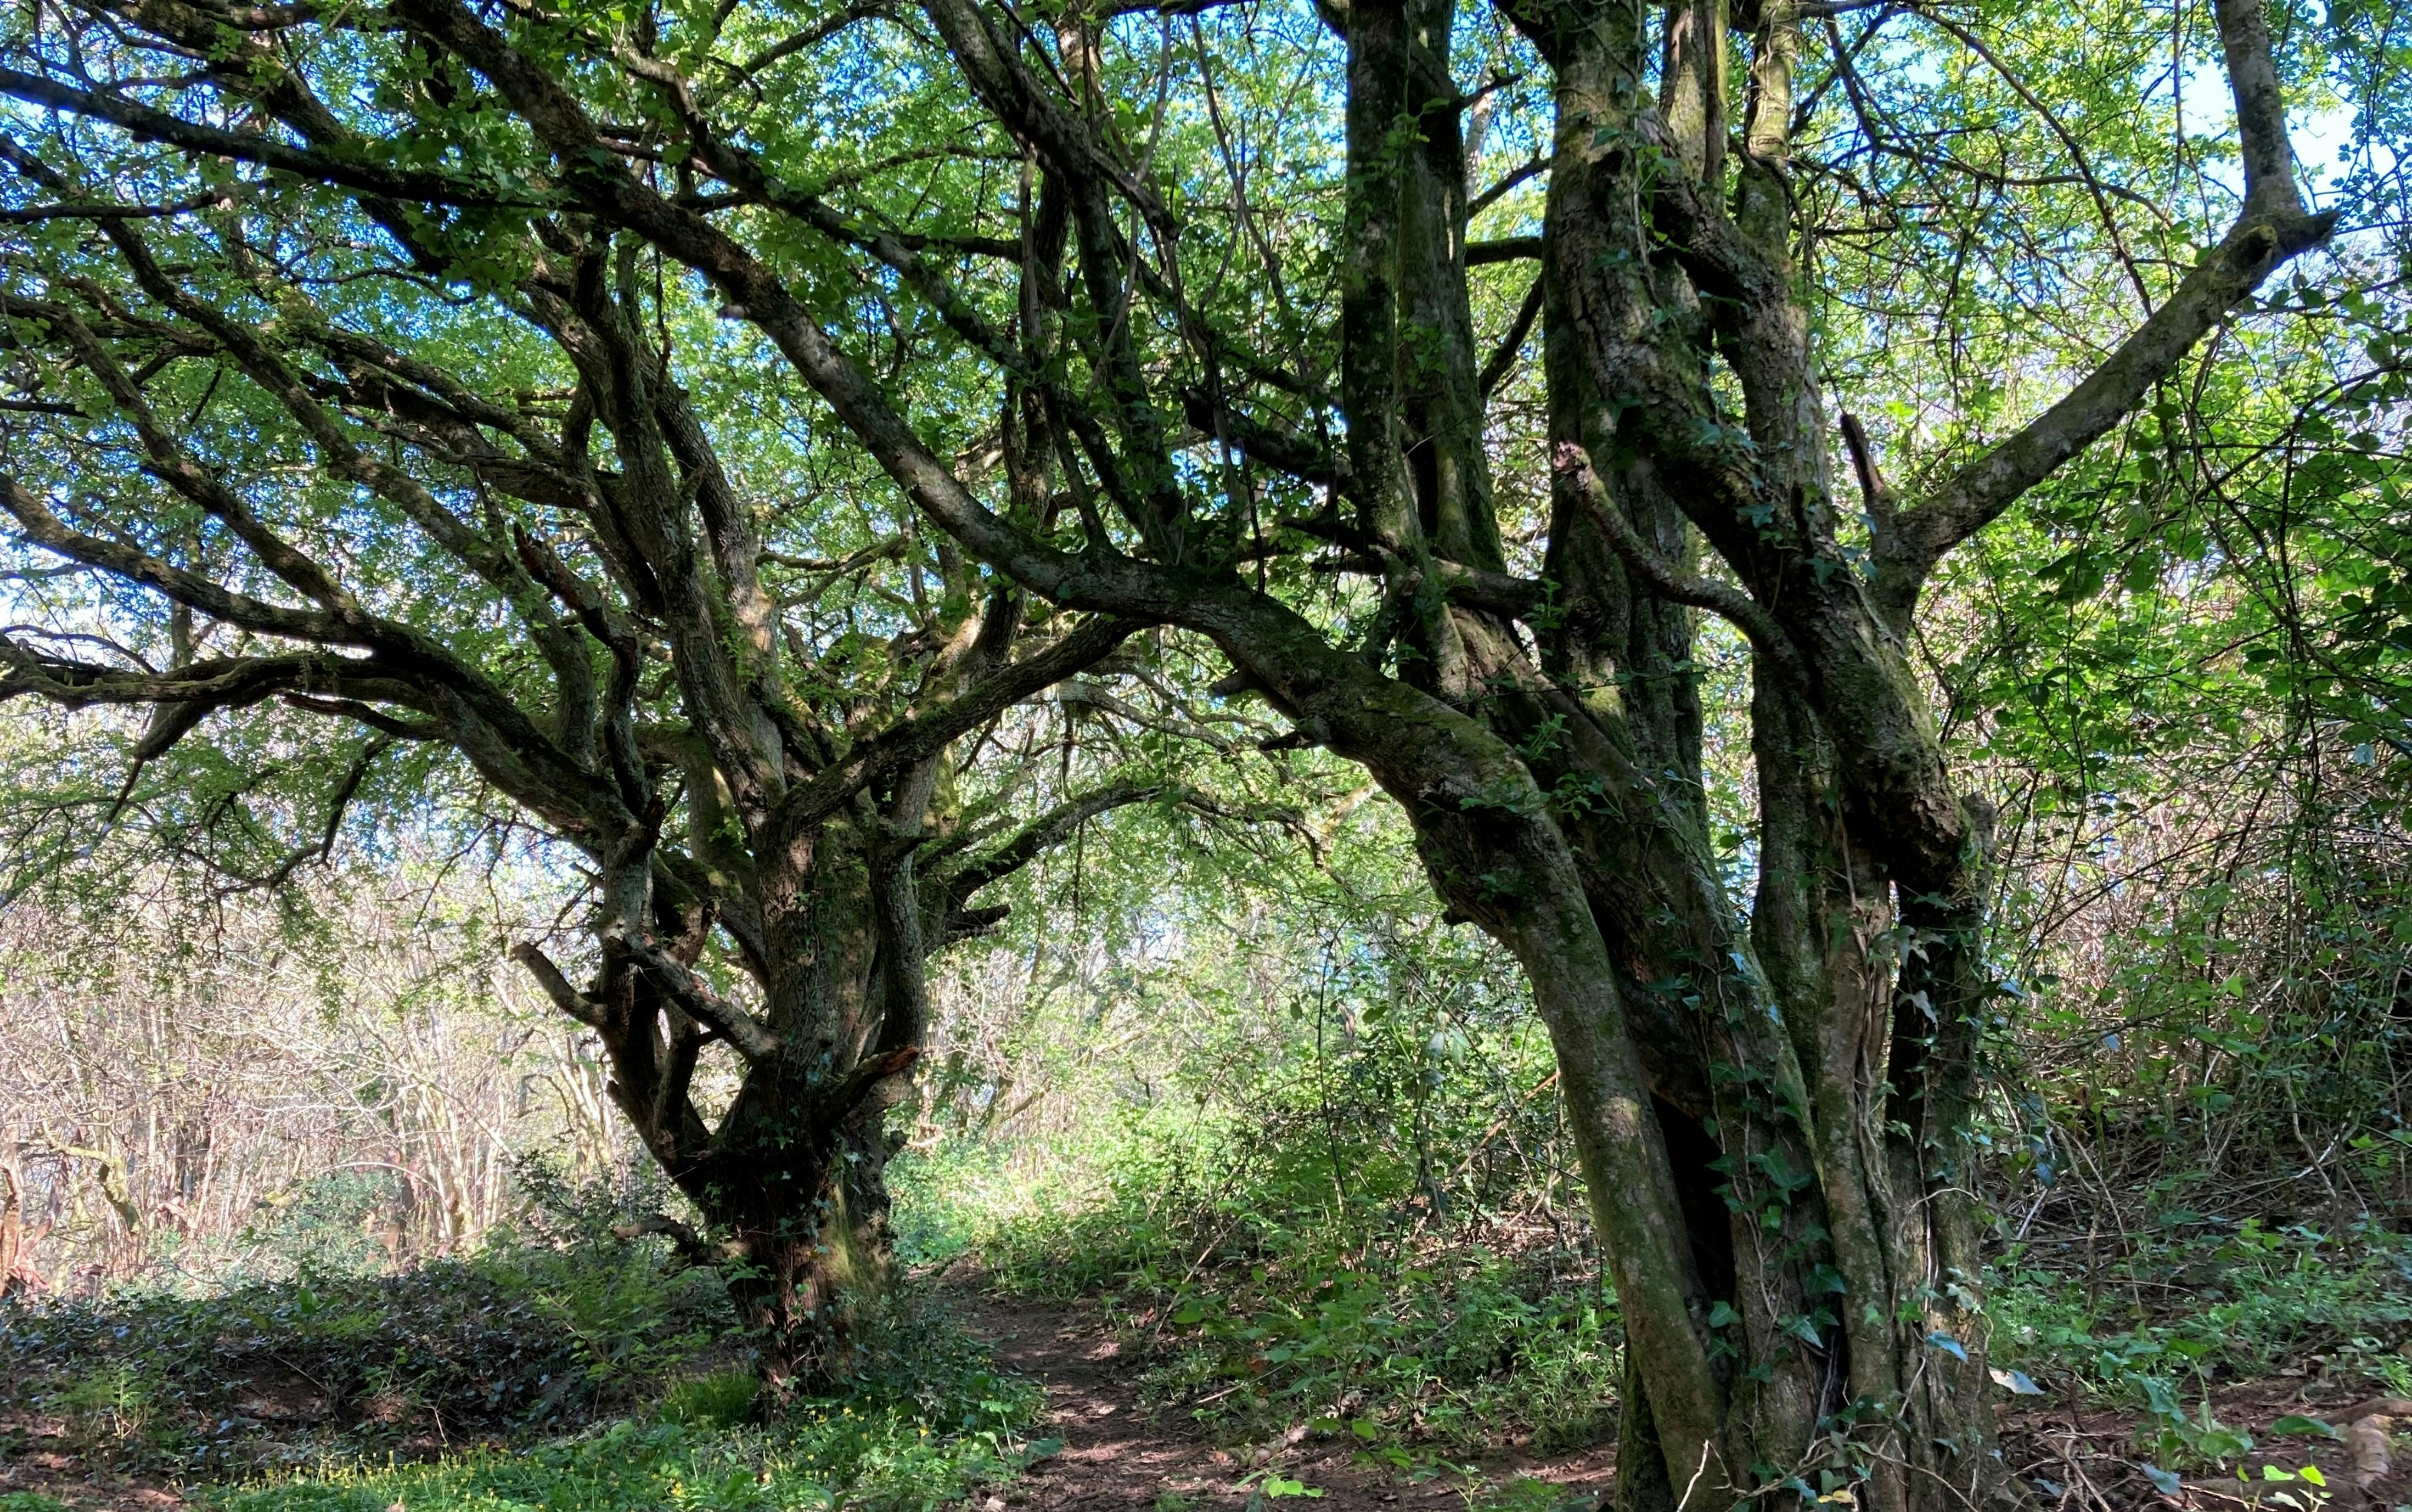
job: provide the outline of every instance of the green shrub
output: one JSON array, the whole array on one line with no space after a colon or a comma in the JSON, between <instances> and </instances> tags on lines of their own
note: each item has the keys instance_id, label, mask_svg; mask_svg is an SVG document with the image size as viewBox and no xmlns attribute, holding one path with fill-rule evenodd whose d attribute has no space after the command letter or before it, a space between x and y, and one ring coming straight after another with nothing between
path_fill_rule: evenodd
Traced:
<instances>
[{"instance_id":1,"label":"green shrub","mask_svg":"<svg viewBox=\"0 0 2412 1512\"><path fill-rule=\"evenodd\" d=\"M1470 1512L1595 1512L1602 1499L1596 1494L1571 1492L1564 1486L1518 1474L1503 1484L1469 1497Z\"/></svg>"},{"instance_id":2,"label":"green shrub","mask_svg":"<svg viewBox=\"0 0 2412 1512\"><path fill-rule=\"evenodd\" d=\"M2012 1245L1996 1264L1992 1297L1995 1362L2088 1390L2136 1399L2146 1377L2248 1379L2268 1374L2289 1360L2318 1354L2336 1368L2385 1384L2394 1357L2412 1338L2412 1238L2366 1224L2334 1236L2302 1224L2272 1229L2253 1219L2231 1225L2176 1211L2159 1215L2151 1239L2089 1271L2071 1259Z\"/></svg>"},{"instance_id":3,"label":"green shrub","mask_svg":"<svg viewBox=\"0 0 2412 1512\"><path fill-rule=\"evenodd\" d=\"M1155 1401L1188 1411L1228 1435L1251 1437L1294 1423L1350 1437L1397 1464L1405 1444L1449 1453L1486 1451L1520 1436L1546 1454L1597 1442L1611 1429L1623 1352L1613 1307L1596 1288L1553 1286L1528 1260L1475 1248L1412 1262L1299 1246L1244 1271L1202 1273L1184 1288L1169 1289L1141 1274L1121 1299L1134 1331L1161 1342L1146 1387Z\"/></svg>"},{"instance_id":4,"label":"green shrub","mask_svg":"<svg viewBox=\"0 0 2412 1512\"><path fill-rule=\"evenodd\" d=\"M263 1205L237 1238L271 1268L320 1273L377 1269L391 1257L376 1238L377 1219L393 1213L407 1202L407 1188L398 1172L380 1170L333 1170L311 1178L273 1205Z\"/></svg>"},{"instance_id":5,"label":"green shrub","mask_svg":"<svg viewBox=\"0 0 2412 1512\"><path fill-rule=\"evenodd\" d=\"M2213 1415L2213 1384L2264 1377L2290 1362L2318 1357L2335 1396L2350 1399L2375 1385L2391 1392L2412 1384L2403 1351L2412 1344L2412 1239L2365 1223L2335 1237L2301 1224L2272 1229L2253 1219L2231 1225L2179 1211L2163 1213L2147 1237L2098 1265L2083 1266L2075 1257L2010 1245L1994 1268L1988 1304L1993 1319L1992 1363L2056 1391L2084 1394L2139 1414L2137 1452L2162 1466L2225 1466L2252 1447L2252 1437Z\"/></svg>"},{"instance_id":6,"label":"green shrub","mask_svg":"<svg viewBox=\"0 0 2412 1512\"><path fill-rule=\"evenodd\" d=\"M1142 1390L1158 1408L1190 1414L1227 1439L1256 1438L1297 1424L1345 1437L1374 1457L1401 1465L1522 1439L1545 1454L1597 1442L1611 1431L1623 1359L1619 1319L1588 1258L1555 1246L1553 1233L1509 1230L1509 1244L1488 1246L1433 1216L1413 1162L1362 1142L1343 1151L1350 1195L1337 1199L1328 1147L1304 1163L1265 1161L1262 1129L1233 1114L1186 1108L1175 1117L1142 1112L1114 1130L1052 1152L1049 1180L988 1182L976 1157L956 1151L938 1157L956 1181L947 1225L972 1234L995 1281L1008 1289L1054 1298L1103 1293L1127 1339L1149 1361Z\"/></svg>"},{"instance_id":7,"label":"green shrub","mask_svg":"<svg viewBox=\"0 0 2412 1512\"><path fill-rule=\"evenodd\" d=\"M156 1446L167 1426L161 1419L159 1383L137 1364L120 1361L98 1366L52 1395L51 1402L66 1419L71 1440L86 1455Z\"/></svg>"},{"instance_id":8,"label":"green shrub","mask_svg":"<svg viewBox=\"0 0 2412 1512\"><path fill-rule=\"evenodd\" d=\"M758 1380L751 1370L732 1369L675 1382L663 1396L658 1411L669 1421L704 1428L734 1428L751 1419L758 1390Z\"/></svg>"},{"instance_id":9,"label":"green shrub","mask_svg":"<svg viewBox=\"0 0 2412 1512\"><path fill-rule=\"evenodd\" d=\"M890 1408L830 1414L816 1420L772 1430L719 1432L668 1423L640 1427L625 1422L516 1454L478 1450L432 1463L338 1472L204 1494L203 1505L227 1512L380 1512L398 1504L412 1512L766 1512L834 1507L925 1512L983 1482L1004 1478L1026 1461L1029 1448L1010 1433L939 1435L909 1416Z\"/></svg>"},{"instance_id":10,"label":"green shrub","mask_svg":"<svg viewBox=\"0 0 2412 1512\"><path fill-rule=\"evenodd\" d=\"M1394 1465L1522 1442L1546 1454L1598 1441L1611 1429L1622 1368L1621 1326L1578 1222L1561 1226L1536 1213L1580 1205L1557 1164L1532 1158L1559 1138L1546 1040L1511 995L1487 1000L1459 973L1446 997L1427 991L1419 952L1386 935L1352 962L1331 999L1245 1033L1202 1035L1190 1066L1082 1127L1002 1153L965 1141L897 1162L932 1245L971 1243L1000 1285L1053 1299L1103 1294L1133 1351L1148 1362L1144 1392L1159 1409L1192 1415L1222 1437L1255 1439L1299 1426L1337 1436Z\"/></svg>"}]
</instances>

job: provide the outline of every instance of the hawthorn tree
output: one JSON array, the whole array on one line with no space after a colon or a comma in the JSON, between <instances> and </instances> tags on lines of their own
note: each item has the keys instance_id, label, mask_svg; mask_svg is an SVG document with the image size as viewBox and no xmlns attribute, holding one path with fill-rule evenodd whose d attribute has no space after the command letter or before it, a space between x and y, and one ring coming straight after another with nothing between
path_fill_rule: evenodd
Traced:
<instances>
[{"instance_id":1,"label":"hawthorn tree","mask_svg":"<svg viewBox=\"0 0 2412 1512\"><path fill-rule=\"evenodd\" d=\"M160 190L129 204L130 169L59 186L45 209L127 245L145 218L207 220L209 195L351 205L450 299L625 289L664 265L718 303L729 363L775 359L825 405L831 454L870 459L930 526L1053 609L1197 632L1229 661L1218 696L1263 697L1309 743L1360 763L1405 811L1438 894L1516 955L1549 1030L1628 1346L1619 1501L1637 1510L1843 1493L1882 1508L1957 1506L2014 1494L1993 1450L1968 1140L1985 1024L2004 989L1984 957L1988 811L1954 781L1913 653L1921 592L1946 557L2106 433L2174 424L2203 355L2275 271L2331 238L2298 185L2281 79L2317 72L2311 21L2250 1L2068 9L1851 0L1386 0L849 4L405 0L344 7L82 0L22 22L0 87L66 139L154 144ZM791 811L847 779L777 783L799 745L775 700L744 703L769 662L705 482L694 579L614 580L668 628L702 744L688 789L726 787L760 868L801 878ZM623 390L672 391L625 359L584 403L640 452ZM207 265L287 296L285 264L225 247ZM1055 676L1121 631L1072 631L1022 677ZM1709 770L1711 719L1746 728L1747 773ZM380 375L350 401L385 431L415 421ZM648 811L628 788L591 833L599 857ZM55 343L71 286L11 306ZM505 562L584 619L590 600L514 554ZM619 971L677 999L666 946ZM1747 844L1721 846L1717 792L1750 805ZM1876 437L1831 402L1846 380L1893 433ZM696 478L666 418L661 489ZM774 1004L784 970L765 881L765 968ZM331 348L297 388L352 382ZM1726 647L1748 666L1747 693L1724 698Z\"/></svg>"},{"instance_id":2,"label":"hawthorn tree","mask_svg":"<svg viewBox=\"0 0 2412 1512\"><path fill-rule=\"evenodd\" d=\"M532 940L514 951L557 1006L600 1038L619 1110L705 1225L661 1215L640 1226L727 1272L774 1387L815 1384L844 1369L849 1287L875 1284L888 1260L885 1113L904 1096L927 1026L926 959L1007 912L973 900L1103 813L1172 792L1164 781L1126 780L1069 791L1042 759L1067 732L1021 706L1083 670L1085 697L1134 712L1094 680L1138 668L1126 622L1045 610L939 540L850 506L854 491L750 434L736 458L716 435L768 413L690 394L677 369L713 332L679 331L638 243L574 213L524 221L510 280L465 313L426 286L447 254L400 201L331 208L222 183L163 205L106 198L143 168L66 135L0 143L27 203L6 217L35 233L10 252L7 432L0 506L13 523L16 624L0 639L0 696L147 712L122 744L129 767L112 820L142 783L173 790L173 850L247 888L274 887L331 850L355 805L408 827L443 801L437 765L413 749L446 751L587 872L592 979L578 984ZM330 146L351 139L298 77L244 60L294 130ZM712 1046L734 1057L734 1093L716 1108L696 1089ZM181 46L211 47L213 24L188 15Z\"/></svg>"}]
</instances>

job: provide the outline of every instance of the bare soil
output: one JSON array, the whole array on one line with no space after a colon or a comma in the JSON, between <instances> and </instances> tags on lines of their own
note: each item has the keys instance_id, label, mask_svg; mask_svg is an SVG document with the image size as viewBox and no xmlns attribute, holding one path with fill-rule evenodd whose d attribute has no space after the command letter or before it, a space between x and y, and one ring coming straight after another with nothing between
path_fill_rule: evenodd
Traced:
<instances>
[{"instance_id":1,"label":"bare soil","mask_svg":"<svg viewBox=\"0 0 2412 1512\"><path fill-rule=\"evenodd\" d=\"M1454 1475L1418 1483L1359 1459L1353 1440L1297 1432L1264 1445L1218 1445L1197 1424L1170 1410L1152 1415L1141 1405L1140 1385L1145 1363L1129 1356L1094 1306L998 1296L963 1284L955 1292L958 1314L973 1332L992 1343L1000 1363L1044 1385L1049 1398L1047 1434L1063 1440L1063 1450L989 1499L983 1512L1108 1512L1264 1507L1257 1488L1271 1470L1321 1495L1287 1505L1318 1512L1411 1512L1419 1507L1465 1506L1467 1483ZM1519 1474L1565 1486L1567 1497L1607 1496L1612 1482L1613 1450L1602 1446L1551 1460L1504 1456L1482 1466L1494 1481Z\"/></svg>"}]
</instances>

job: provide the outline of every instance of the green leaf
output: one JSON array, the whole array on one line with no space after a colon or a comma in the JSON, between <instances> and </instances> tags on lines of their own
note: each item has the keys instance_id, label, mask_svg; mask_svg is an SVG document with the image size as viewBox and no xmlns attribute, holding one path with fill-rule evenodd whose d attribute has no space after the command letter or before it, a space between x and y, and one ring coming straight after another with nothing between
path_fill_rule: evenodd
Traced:
<instances>
[{"instance_id":1,"label":"green leaf","mask_svg":"<svg viewBox=\"0 0 2412 1512\"><path fill-rule=\"evenodd\" d=\"M2319 1418L2302 1415L2288 1415L2277 1418L2271 1426L2271 1431L2278 1434L2291 1436L2317 1436L2342 1441L2344 1435L2338 1428Z\"/></svg>"}]
</instances>

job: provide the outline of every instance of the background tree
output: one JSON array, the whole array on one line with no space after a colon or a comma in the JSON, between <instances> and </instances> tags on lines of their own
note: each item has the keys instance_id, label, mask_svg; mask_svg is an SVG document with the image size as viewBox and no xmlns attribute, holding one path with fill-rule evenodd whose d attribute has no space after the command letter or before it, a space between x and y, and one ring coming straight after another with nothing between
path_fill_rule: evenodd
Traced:
<instances>
[{"instance_id":1,"label":"background tree","mask_svg":"<svg viewBox=\"0 0 2412 1512\"><path fill-rule=\"evenodd\" d=\"M1517 956L1546 1024L1629 1340L1621 1497L1638 1508L1800 1489L1822 1467L1880 1506L1938 1505L1996 1495L1964 1142L1985 1023L2003 988L1982 953L1988 817L1952 776L1909 648L1934 566L2108 432L2205 393L2193 354L2277 269L2331 236L2297 185L2280 79L2319 65L2290 15L2286 51L2253 2L2053 18L1979 7L1514 2L1469 13L1415 2L1142 19L934 0L918 10L468 8L404 0L385 11L89 11L35 23L0 87L91 132L180 147L247 195L295 180L355 199L422 269L484 288L610 289L591 408L624 455L683 429L624 396L670 391L640 360L642 243L702 279L815 392L928 521L1049 604L1201 633L1307 741L1360 762L1407 810L1435 888ZM731 689L761 677L743 574L699 550L692 588L627 578L627 602L663 617L708 760L738 815L787 813L770 743ZM1719 852L1702 750L1712 716L1747 719L1755 813L1743 867ZM1828 419L1828 386L1904 378L1902 331L1934 337L1934 390L1875 394L1905 421L1888 469L1863 426ZM712 1033L747 1031L698 997L625 912L606 944ZM1701 610L1740 635L1753 671L1747 715L1703 703ZM2207 134L2188 83L2225 70L2234 141ZM792 868L810 825L755 837L755 867ZM1478 190L1470 172L1497 142L1533 153ZM596 845L648 812L625 782ZM912 316L860 330L863 289ZM1061 655L1103 655L1116 630L1068 634ZM998 477L957 465L995 426ZM1522 217L1520 235L1474 239L1482 214ZM1539 262L1521 298L1484 272ZM695 485L702 536L720 542L709 482ZM182 55L196 70L162 82L144 53ZM1539 374L1516 373L1537 321ZM1378 591L1311 592L1352 573ZM96 223L125 245L123 203Z\"/></svg>"},{"instance_id":2,"label":"background tree","mask_svg":"<svg viewBox=\"0 0 2412 1512\"><path fill-rule=\"evenodd\" d=\"M514 1165L537 1154L573 1182L593 1182L644 1157L611 1125L605 1068L583 1027L562 1019L503 954L508 935L545 928L545 897L498 899L470 872L421 855L305 875L279 895L210 896L200 872L143 863L139 830L103 846L85 875L12 896L0 932L0 1031L9 1041L0 1160L21 1182L32 1274L51 1290L125 1284L167 1266L192 1276L250 1267L288 1241L329 1269L472 1254L521 1212Z\"/></svg>"}]
</instances>

